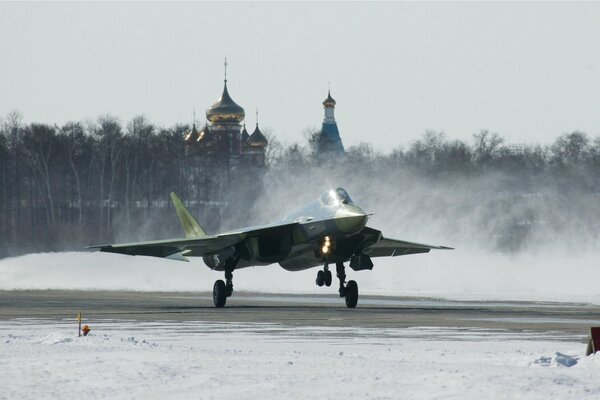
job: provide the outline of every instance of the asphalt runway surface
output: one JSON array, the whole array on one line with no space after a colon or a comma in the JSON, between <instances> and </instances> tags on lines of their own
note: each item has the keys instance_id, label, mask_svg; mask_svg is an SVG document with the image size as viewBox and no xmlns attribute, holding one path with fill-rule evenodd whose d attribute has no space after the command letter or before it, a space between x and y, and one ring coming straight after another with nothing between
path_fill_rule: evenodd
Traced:
<instances>
[{"instance_id":1,"label":"asphalt runway surface","mask_svg":"<svg viewBox=\"0 0 600 400\"><path fill-rule=\"evenodd\" d=\"M334 295L287 295L238 292L228 299L226 308L216 309L212 303L212 293L202 292L150 292L33 290L29 291L0 291L0 320L31 318L35 319L46 318L56 320L75 318L77 312L82 312L88 321L113 319L148 322L153 321L171 321L175 322L194 321L246 323L274 323L288 326L389 328L418 327L459 327L531 332L552 332L566 337L570 335L584 337L592 326L600 326L600 305L576 303L474 301L455 301L427 298L361 296L357 309L347 309L342 298Z\"/></svg>"}]
</instances>

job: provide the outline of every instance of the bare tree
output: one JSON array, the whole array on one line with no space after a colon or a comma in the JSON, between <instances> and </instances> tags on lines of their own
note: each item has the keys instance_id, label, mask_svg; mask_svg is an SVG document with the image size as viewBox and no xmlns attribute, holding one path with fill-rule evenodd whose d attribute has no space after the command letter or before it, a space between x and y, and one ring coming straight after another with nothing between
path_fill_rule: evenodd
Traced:
<instances>
[{"instance_id":1,"label":"bare tree","mask_svg":"<svg viewBox=\"0 0 600 400\"><path fill-rule=\"evenodd\" d=\"M283 150L283 146L279 140L270 130L263 131L263 133L266 138L268 143L265 152L265 164L268 168L273 162L279 158Z\"/></svg>"},{"instance_id":2,"label":"bare tree","mask_svg":"<svg viewBox=\"0 0 600 400\"><path fill-rule=\"evenodd\" d=\"M9 150L8 139L5 133L3 120L0 120L0 183L2 186L1 190L0 209L0 244L0 257L5 257L7 252L5 242L8 237L10 232L8 232L9 222L8 224L10 206L9 202L8 183L8 175L10 151Z\"/></svg>"},{"instance_id":3,"label":"bare tree","mask_svg":"<svg viewBox=\"0 0 600 400\"><path fill-rule=\"evenodd\" d=\"M149 198L149 185L148 183L150 172L147 167L148 162L151 155L149 151L150 142L154 133L154 127L147 120L144 115L133 117L127 126L127 134L123 147L124 151L125 175L126 175L124 189L125 194L126 216L128 222L131 221L131 208L133 201L137 197L138 183L143 174L146 176L146 197Z\"/></svg>"},{"instance_id":4,"label":"bare tree","mask_svg":"<svg viewBox=\"0 0 600 400\"><path fill-rule=\"evenodd\" d=\"M589 137L584 132L576 131L569 134L565 134L559 137L551 147L552 155L552 159L555 164L563 166L572 165L581 165L590 159L592 155Z\"/></svg>"},{"instance_id":5,"label":"bare tree","mask_svg":"<svg viewBox=\"0 0 600 400\"><path fill-rule=\"evenodd\" d=\"M482 130L478 133L473 135L474 141L473 155L476 164L484 164L492 160L497 155L501 145L504 143L504 139L497 133L491 133L487 130Z\"/></svg>"},{"instance_id":6,"label":"bare tree","mask_svg":"<svg viewBox=\"0 0 600 400\"><path fill-rule=\"evenodd\" d=\"M20 138L20 134L22 126L22 117L21 113L17 111L13 111L6 116L5 121L5 131L9 138L9 147L12 154L12 172L11 174L12 178L11 187L14 192L12 197L10 214L11 212L10 220L13 246L18 243L21 224L21 171L20 167L21 161Z\"/></svg>"},{"instance_id":7,"label":"bare tree","mask_svg":"<svg viewBox=\"0 0 600 400\"><path fill-rule=\"evenodd\" d=\"M370 163L374 160L375 156L375 152L370 144L365 142L360 142L358 145L349 147L346 152L345 163L351 166L356 167L360 167Z\"/></svg>"},{"instance_id":8,"label":"bare tree","mask_svg":"<svg viewBox=\"0 0 600 400\"><path fill-rule=\"evenodd\" d=\"M293 144L282 149L276 164L285 165L292 168L297 168L305 166L310 161L307 152L306 148L303 147L296 143Z\"/></svg>"},{"instance_id":9,"label":"bare tree","mask_svg":"<svg viewBox=\"0 0 600 400\"><path fill-rule=\"evenodd\" d=\"M70 122L63 127L61 131L65 138L64 152L69 163L70 169L75 180L75 186L77 198L76 205L78 212L77 220L79 225L79 229L81 230L83 226L83 200L80 175L81 168L78 164L78 160L84 156L86 148L85 147L86 138L83 126L79 123L74 123Z\"/></svg>"},{"instance_id":10,"label":"bare tree","mask_svg":"<svg viewBox=\"0 0 600 400\"><path fill-rule=\"evenodd\" d=\"M122 149L121 145L123 137L120 123L118 119L109 115L106 115L99 118L98 123L99 125L94 133L97 138L97 148L100 160L100 198L101 202L100 209L100 216L99 220L100 232L104 232L106 237L110 235L112 226L112 213L114 189L115 180L117 175L117 164L119 161ZM106 212L106 221L105 217Z\"/></svg>"},{"instance_id":11,"label":"bare tree","mask_svg":"<svg viewBox=\"0 0 600 400\"><path fill-rule=\"evenodd\" d=\"M321 132L318 128L314 127L307 127L302 133L302 135L306 141L311 158L316 159L319 151L319 143Z\"/></svg>"},{"instance_id":12,"label":"bare tree","mask_svg":"<svg viewBox=\"0 0 600 400\"><path fill-rule=\"evenodd\" d=\"M446 142L446 138L444 132L439 132L428 130L423 134L421 138L413 143L404 155L407 161L409 166L429 171L433 169L439 157Z\"/></svg>"}]
</instances>

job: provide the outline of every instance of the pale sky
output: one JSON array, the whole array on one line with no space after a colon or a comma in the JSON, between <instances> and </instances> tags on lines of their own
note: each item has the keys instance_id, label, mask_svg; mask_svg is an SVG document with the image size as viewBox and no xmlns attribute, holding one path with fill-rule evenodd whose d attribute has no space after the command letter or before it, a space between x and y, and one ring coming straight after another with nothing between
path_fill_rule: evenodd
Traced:
<instances>
[{"instance_id":1,"label":"pale sky","mask_svg":"<svg viewBox=\"0 0 600 400\"><path fill-rule=\"evenodd\" d=\"M511 142L549 142L562 133L577 129L600 136L600 3L331 3L0 3L0 117L17 108L28 122L63 123L70 120L83 120L110 113L126 121L141 113L162 127L191 121L194 108L202 120L205 109L220 97L223 84L223 59L227 56L230 95L246 110L246 124L254 127L256 107L260 112L261 127L272 131L284 142L302 141L302 130L321 125L328 81L337 104L336 117L344 145L349 146L366 140L384 152L401 145L408 145L428 129L443 130L449 137L468 140L483 127L502 134Z\"/></svg>"}]
</instances>

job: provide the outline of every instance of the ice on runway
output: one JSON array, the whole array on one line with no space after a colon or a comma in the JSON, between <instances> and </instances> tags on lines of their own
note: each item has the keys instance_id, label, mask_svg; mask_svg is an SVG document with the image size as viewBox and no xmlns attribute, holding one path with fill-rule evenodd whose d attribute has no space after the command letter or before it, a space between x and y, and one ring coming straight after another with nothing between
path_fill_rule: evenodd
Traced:
<instances>
[{"instance_id":1,"label":"ice on runway","mask_svg":"<svg viewBox=\"0 0 600 400\"><path fill-rule=\"evenodd\" d=\"M596 399L600 393L600 356L585 357L583 337L568 336L563 333L518 332L498 329L417 327L411 328L295 327L276 324L248 323L222 323L195 321L165 321L145 322L121 320L93 321L90 337L78 338L76 322L72 320L15 319L0 321L0 398L42 399L47 398L150 398L280 399L285 398L364 398L459 399L504 398L541 399L556 398Z\"/></svg>"}]
</instances>

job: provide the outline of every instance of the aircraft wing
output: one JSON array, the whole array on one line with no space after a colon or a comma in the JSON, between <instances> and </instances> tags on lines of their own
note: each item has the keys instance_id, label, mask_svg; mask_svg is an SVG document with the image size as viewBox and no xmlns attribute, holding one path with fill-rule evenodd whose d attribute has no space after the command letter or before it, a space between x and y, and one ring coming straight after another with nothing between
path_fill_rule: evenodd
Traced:
<instances>
[{"instance_id":1,"label":"aircraft wing","mask_svg":"<svg viewBox=\"0 0 600 400\"><path fill-rule=\"evenodd\" d=\"M431 249L444 250L452 250L453 248L449 247L417 243L393 239L384 238L383 236L380 236L379 240L364 249L363 253L371 257L397 256L422 253L428 253ZM371 231L375 231L374 229L366 228Z\"/></svg>"},{"instance_id":2,"label":"aircraft wing","mask_svg":"<svg viewBox=\"0 0 600 400\"><path fill-rule=\"evenodd\" d=\"M185 256L204 256L211 255L237 244L248 238L263 235L267 235L288 232L299 223L298 222L288 223L259 226L212 236L173 239L127 243L100 245L86 247L89 249L128 255L138 255L149 256L173 259L183 261L188 261Z\"/></svg>"}]
</instances>

